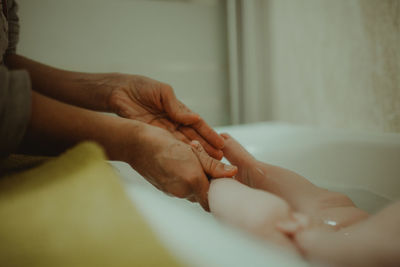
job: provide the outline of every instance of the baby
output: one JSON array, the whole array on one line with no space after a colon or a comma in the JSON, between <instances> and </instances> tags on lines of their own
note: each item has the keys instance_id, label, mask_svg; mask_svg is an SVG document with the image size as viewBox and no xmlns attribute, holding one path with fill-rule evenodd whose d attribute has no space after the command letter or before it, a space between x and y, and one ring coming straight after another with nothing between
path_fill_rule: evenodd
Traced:
<instances>
[{"instance_id":1,"label":"baby","mask_svg":"<svg viewBox=\"0 0 400 267\"><path fill-rule=\"evenodd\" d=\"M234 225L247 230L258 236L277 244L285 247L293 252L297 252L296 245L292 242L291 237L298 231L305 228L308 224L308 218L304 215L296 212L282 199L274 195L264 191L252 189L233 179L225 178L212 180L210 187L209 194L209 202L211 212L220 219Z\"/></svg>"},{"instance_id":2,"label":"baby","mask_svg":"<svg viewBox=\"0 0 400 267\"><path fill-rule=\"evenodd\" d=\"M317 187L300 175L285 169L258 161L230 136L226 134L222 134L225 140L224 155L232 164L238 166L238 172L235 179L225 178L215 179L211 181L208 198L211 212L218 218L231 224L246 230L258 236L283 247L288 250L302 255L311 261L327 263L340 266L400 266L400 202L395 203L372 216L357 208L351 200L345 195ZM202 163L206 157L205 152L198 143L194 143L194 150Z\"/></svg>"}]
</instances>

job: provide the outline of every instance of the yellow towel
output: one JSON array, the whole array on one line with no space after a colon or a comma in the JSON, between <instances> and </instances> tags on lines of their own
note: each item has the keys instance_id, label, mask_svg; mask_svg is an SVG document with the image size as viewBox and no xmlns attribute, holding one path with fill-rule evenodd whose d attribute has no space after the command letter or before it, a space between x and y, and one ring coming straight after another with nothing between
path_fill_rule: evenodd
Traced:
<instances>
[{"instance_id":1,"label":"yellow towel","mask_svg":"<svg viewBox=\"0 0 400 267\"><path fill-rule=\"evenodd\" d=\"M104 154L98 145L91 143L83 143L57 158L49 160L38 167L24 172L0 178L0 266L141 266L175 266L180 265L160 243L127 197L119 180L105 160Z\"/></svg>"}]
</instances>

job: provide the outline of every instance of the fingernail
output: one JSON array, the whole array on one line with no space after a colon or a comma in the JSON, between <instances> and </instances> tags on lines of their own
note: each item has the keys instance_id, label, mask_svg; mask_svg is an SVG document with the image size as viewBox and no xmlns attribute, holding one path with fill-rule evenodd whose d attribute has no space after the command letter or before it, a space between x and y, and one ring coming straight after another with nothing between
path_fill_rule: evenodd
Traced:
<instances>
[{"instance_id":1,"label":"fingernail","mask_svg":"<svg viewBox=\"0 0 400 267\"><path fill-rule=\"evenodd\" d=\"M224 166L224 170L229 171L231 171L236 169L236 166L228 165L225 164Z\"/></svg>"},{"instance_id":2,"label":"fingernail","mask_svg":"<svg viewBox=\"0 0 400 267\"><path fill-rule=\"evenodd\" d=\"M216 157L216 159L221 160L222 159L224 155L222 151L218 151Z\"/></svg>"},{"instance_id":3,"label":"fingernail","mask_svg":"<svg viewBox=\"0 0 400 267\"><path fill-rule=\"evenodd\" d=\"M192 116L192 118L197 120L200 119L200 116L197 114L191 111L183 110L182 111L182 115L188 116Z\"/></svg>"},{"instance_id":4,"label":"fingernail","mask_svg":"<svg viewBox=\"0 0 400 267\"><path fill-rule=\"evenodd\" d=\"M223 133L219 135L225 140L227 140L230 136L230 135L226 133Z\"/></svg>"},{"instance_id":5,"label":"fingernail","mask_svg":"<svg viewBox=\"0 0 400 267\"><path fill-rule=\"evenodd\" d=\"M191 141L192 145L196 146L196 147L200 145L199 141L195 140L193 140Z\"/></svg>"},{"instance_id":6,"label":"fingernail","mask_svg":"<svg viewBox=\"0 0 400 267\"><path fill-rule=\"evenodd\" d=\"M193 116L197 118L195 119L200 119L200 115L197 114L192 112L187 113Z\"/></svg>"}]
</instances>

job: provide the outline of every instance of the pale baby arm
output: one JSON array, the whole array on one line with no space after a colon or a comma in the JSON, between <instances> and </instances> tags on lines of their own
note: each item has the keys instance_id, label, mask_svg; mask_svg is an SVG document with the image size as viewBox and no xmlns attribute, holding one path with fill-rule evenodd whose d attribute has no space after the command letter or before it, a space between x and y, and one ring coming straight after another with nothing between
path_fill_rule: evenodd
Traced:
<instances>
[{"instance_id":1,"label":"pale baby arm","mask_svg":"<svg viewBox=\"0 0 400 267\"><path fill-rule=\"evenodd\" d=\"M283 168L258 161L241 146L237 141L227 134L222 134L225 140L224 155L230 162L238 167L238 173L235 178L241 182L254 188L265 190L282 198L296 211L307 214L310 218L313 224L322 225L334 220L333 225L328 225L329 227L338 228L349 225L368 216L367 213L355 207L354 203L348 197L343 194L331 191L315 186L305 178L298 174L289 170Z\"/></svg>"}]
</instances>

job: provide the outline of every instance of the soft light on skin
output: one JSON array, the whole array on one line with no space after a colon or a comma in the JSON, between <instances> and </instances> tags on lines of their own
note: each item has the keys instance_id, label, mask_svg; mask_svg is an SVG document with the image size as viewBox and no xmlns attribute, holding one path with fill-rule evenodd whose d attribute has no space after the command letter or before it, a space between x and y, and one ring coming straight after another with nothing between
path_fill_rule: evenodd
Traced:
<instances>
[{"instance_id":1,"label":"soft light on skin","mask_svg":"<svg viewBox=\"0 0 400 267\"><path fill-rule=\"evenodd\" d=\"M211 213L223 221L262 237L276 244L281 245L293 251L297 251L295 245L291 242L290 238L298 231L302 230L308 223L306 216L294 212L284 200L268 192L251 188L233 179L225 178L219 178L211 181L208 197Z\"/></svg>"},{"instance_id":2,"label":"soft light on skin","mask_svg":"<svg viewBox=\"0 0 400 267\"><path fill-rule=\"evenodd\" d=\"M336 226L337 224L337 222L332 220L324 220L324 223L331 226Z\"/></svg>"}]
</instances>

